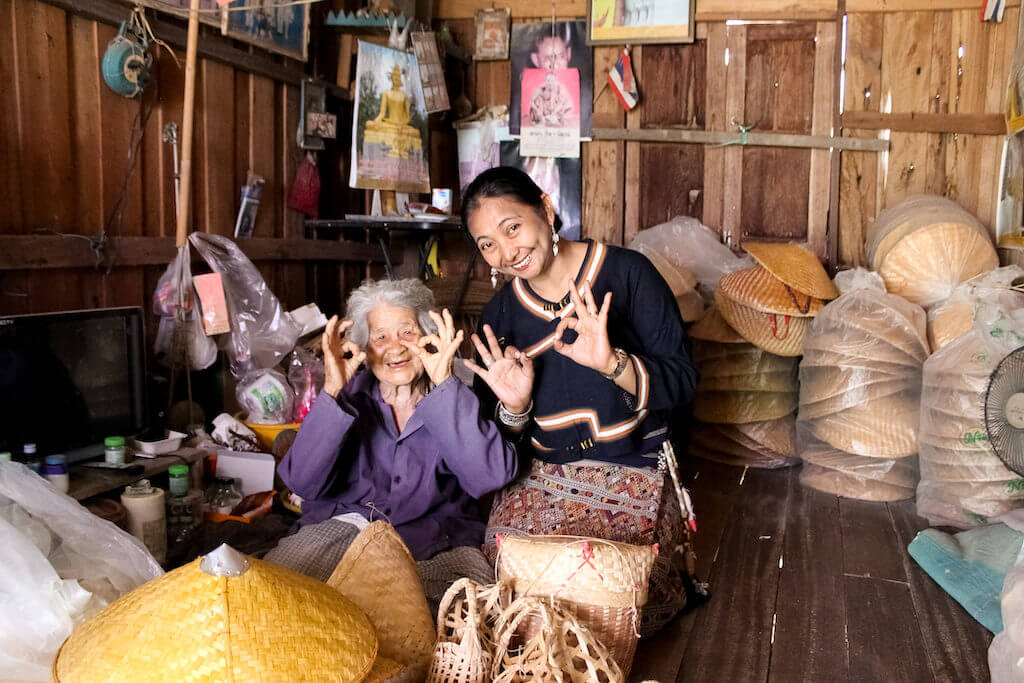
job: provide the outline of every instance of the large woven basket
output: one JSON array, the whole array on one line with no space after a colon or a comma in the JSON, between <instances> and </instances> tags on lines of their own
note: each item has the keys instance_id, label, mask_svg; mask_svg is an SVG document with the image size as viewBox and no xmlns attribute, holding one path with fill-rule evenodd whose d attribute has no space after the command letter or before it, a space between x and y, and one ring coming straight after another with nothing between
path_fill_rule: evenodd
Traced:
<instances>
[{"instance_id":1,"label":"large woven basket","mask_svg":"<svg viewBox=\"0 0 1024 683\"><path fill-rule=\"evenodd\" d=\"M415 561L394 528L385 521L376 521L364 528L352 542L326 584L351 600L367 615L377 630L381 655L426 673L435 644L435 628Z\"/></svg>"},{"instance_id":2,"label":"large woven basket","mask_svg":"<svg viewBox=\"0 0 1024 683\"><path fill-rule=\"evenodd\" d=\"M491 678L491 669L494 657L493 647L495 639L493 630L499 616L512 600L511 587L506 584L495 584L484 586L464 577L452 583L440 602L437 620L437 639L426 681L430 683L487 683Z\"/></svg>"},{"instance_id":3,"label":"large woven basket","mask_svg":"<svg viewBox=\"0 0 1024 683\"><path fill-rule=\"evenodd\" d=\"M53 681L64 683L108 683L112 682L301 680L330 682L363 680L371 670L378 650L376 633L368 618L351 601L319 581L266 562L245 557L225 545L218 550L129 592L74 630L62 647L53 666Z\"/></svg>"},{"instance_id":4,"label":"large woven basket","mask_svg":"<svg viewBox=\"0 0 1024 683\"><path fill-rule=\"evenodd\" d=\"M821 299L829 300L839 296L839 292L817 257L799 245L790 243L770 243L744 242L742 246L757 262L779 280L798 292Z\"/></svg>"},{"instance_id":5,"label":"large woven basket","mask_svg":"<svg viewBox=\"0 0 1024 683\"><path fill-rule=\"evenodd\" d=\"M750 342L771 353L782 356L800 356L803 349L803 341L811 319L806 317L797 317L772 313L765 313L743 305L731 299L718 288L715 292L715 300L718 310L729 325Z\"/></svg>"},{"instance_id":6,"label":"large woven basket","mask_svg":"<svg viewBox=\"0 0 1024 683\"><path fill-rule=\"evenodd\" d=\"M630 670L638 638L639 609L647 602L649 581L657 551L655 546L638 546L599 539L564 536L509 536L501 539L497 562L499 581L511 583L516 597L546 597L564 601L566 605L608 650L624 673Z\"/></svg>"},{"instance_id":7,"label":"large woven basket","mask_svg":"<svg viewBox=\"0 0 1024 683\"><path fill-rule=\"evenodd\" d=\"M763 267L755 267L731 272L721 278L718 288L724 295L735 302L761 312L772 313L802 317L811 317L817 314L824 306L825 301L795 290L784 283Z\"/></svg>"}]
</instances>

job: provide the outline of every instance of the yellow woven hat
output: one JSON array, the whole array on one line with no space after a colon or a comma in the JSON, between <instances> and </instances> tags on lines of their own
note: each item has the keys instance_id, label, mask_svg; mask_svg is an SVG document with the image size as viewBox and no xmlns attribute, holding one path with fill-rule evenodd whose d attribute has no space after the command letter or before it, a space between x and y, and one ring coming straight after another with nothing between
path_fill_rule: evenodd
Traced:
<instances>
[{"instance_id":1,"label":"yellow woven hat","mask_svg":"<svg viewBox=\"0 0 1024 683\"><path fill-rule=\"evenodd\" d=\"M692 322L699 319L703 315L705 308L705 303L703 297L696 291L690 291L676 297L676 301L682 318L684 322Z\"/></svg>"},{"instance_id":2,"label":"yellow woven hat","mask_svg":"<svg viewBox=\"0 0 1024 683\"><path fill-rule=\"evenodd\" d=\"M832 469L822 467L806 462L801 469L799 480L805 486L836 495L863 500L885 502L904 500L915 496L915 488L894 485Z\"/></svg>"},{"instance_id":3,"label":"yellow woven hat","mask_svg":"<svg viewBox=\"0 0 1024 683\"><path fill-rule=\"evenodd\" d=\"M699 386L702 390L715 391L757 391L790 392L795 391L796 385L794 373L787 371L784 372L755 373L739 375L714 376L706 377L702 375L699 381Z\"/></svg>"},{"instance_id":4,"label":"yellow woven hat","mask_svg":"<svg viewBox=\"0 0 1024 683\"><path fill-rule=\"evenodd\" d=\"M694 339L730 344L744 343L747 341L728 325L713 305L707 309L702 317L689 328L689 336Z\"/></svg>"},{"instance_id":5,"label":"yellow woven hat","mask_svg":"<svg viewBox=\"0 0 1024 683\"><path fill-rule=\"evenodd\" d=\"M811 447L800 453L805 463L888 484L907 488L915 487L918 481L918 470L915 458L888 459L867 457L849 454L824 445L824 447Z\"/></svg>"},{"instance_id":6,"label":"yellow woven hat","mask_svg":"<svg viewBox=\"0 0 1024 683\"><path fill-rule=\"evenodd\" d=\"M793 392L737 392L699 391L695 394L693 413L696 418L704 422L734 424L779 419L795 411L797 407L797 394Z\"/></svg>"},{"instance_id":7,"label":"yellow woven hat","mask_svg":"<svg viewBox=\"0 0 1024 683\"><path fill-rule=\"evenodd\" d=\"M737 440L742 442L738 437L742 436L757 443L773 452L789 457L794 457L796 453L795 444L795 418L792 414L779 419L729 425L718 425L719 429L728 434L737 434Z\"/></svg>"},{"instance_id":8,"label":"yellow woven hat","mask_svg":"<svg viewBox=\"0 0 1024 683\"><path fill-rule=\"evenodd\" d=\"M328 580L327 584L352 601L365 613L376 628L379 637L380 655L425 672L429 667L436 637L434 624L415 561L395 529L385 521L375 521L365 527L354 539Z\"/></svg>"},{"instance_id":9,"label":"yellow woven hat","mask_svg":"<svg viewBox=\"0 0 1024 683\"><path fill-rule=\"evenodd\" d=\"M775 451L747 436L734 425L696 423L692 436L692 443L717 452L745 461L746 466L766 468L777 468L799 464L798 458ZM780 421L768 421L767 424L784 422Z\"/></svg>"},{"instance_id":10,"label":"yellow woven hat","mask_svg":"<svg viewBox=\"0 0 1024 683\"><path fill-rule=\"evenodd\" d=\"M777 469L798 465L799 459L782 456L775 454L748 449L724 439L713 446L704 445L712 442L713 438L709 436L699 436L697 431L688 449L692 455L715 462L738 467L749 467L763 469Z\"/></svg>"},{"instance_id":11,"label":"yellow woven hat","mask_svg":"<svg viewBox=\"0 0 1024 683\"><path fill-rule=\"evenodd\" d=\"M839 292L817 257L797 244L787 243L768 243L744 242L742 246L756 261L774 276L787 285L798 292L821 299L829 300L839 297Z\"/></svg>"},{"instance_id":12,"label":"yellow woven hat","mask_svg":"<svg viewBox=\"0 0 1024 683\"><path fill-rule=\"evenodd\" d=\"M760 265L731 272L721 278L718 289L732 301L764 313L775 313L799 317L813 317L826 305L824 301L793 289Z\"/></svg>"},{"instance_id":13,"label":"yellow woven hat","mask_svg":"<svg viewBox=\"0 0 1024 683\"><path fill-rule=\"evenodd\" d=\"M868 333L854 328L848 328L841 330L831 330L827 332L811 334L804 341L805 357L819 356L823 359L815 365L831 365L838 364L874 366L876 364L899 364L919 368L923 365L920 359L890 344L882 342Z\"/></svg>"},{"instance_id":14,"label":"yellow woven hat","mask_svg":"<svg viewBox=\"0 0 1024 683\"><path fill-rule=\"evenodd\" d=\"M921 477L928 480L942 482L984 482L1012 480L1018 476L1003 465L995 455L989 454L987 458L975 460L967 460L959 457L959 462L951 463L933 460L930 456L921 460ZM947 454L954 456L958 453L947 452Z\"/></svg>"},{"instance_id":15,"label":"yellow woven hat","mask_svg":"<svg viewBox=\"0 0 1024 683\"><path fill-rule=\"evenodd\" d=\"M811 318L761 312L733 301L719 288L715 293L716 306L728 324L750 342L771 353L782 356L798 356L802 354L804 340Z\"/></svg>"},{"instance_id":16,"label":"yellow woven hat","mask_svg":"<svg viewBox=\"0 0 1024 683\"><path fill-rule=\"evenodd\" d=\"M263 561L245 557L226 545L126 594L74 630L62 646L54 665L54 682L94 683L163 681L218 682L269 680L338 681L361 682L372 668L378 649L376 633L368 618L351 601L319 581Z\"/></svg>"},{"instance_id":17,"label":"yellow woven hat","mask_svg":"<svg viewBox=\"0 0 1024 683\"><path fill-rule=\"evenodd\" d=\"M917 400L904 394L896 394L844 409L833 414L809 422L808 426L815 436L836 448L847 453L870 456L906 457L917 453L917 441L919 421L919 405Z\"/></svg>"}]
</instances>

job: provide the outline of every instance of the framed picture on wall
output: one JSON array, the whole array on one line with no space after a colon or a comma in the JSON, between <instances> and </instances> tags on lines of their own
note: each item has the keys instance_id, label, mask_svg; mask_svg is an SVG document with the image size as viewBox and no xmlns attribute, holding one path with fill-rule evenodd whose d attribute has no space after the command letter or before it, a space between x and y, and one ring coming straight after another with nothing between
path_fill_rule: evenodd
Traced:
<instances>
[{"instance_id":1,"label":"framed picture on wall","mask_svg":"<svg viewBox=\"0 0 1024 683\"><path fill-rule=\"evenodd\" d=\"M226 6L222 29L224 35L306 62L309 31L309 5L305 3L282 3L277 0L235 0Z\"/></svg>"},{"instance_id":2,"label":"framed picture on wall","mask_svg":"<svg viewBox=\"0 0 1024 683\"><path fill-rule=\"evenodd\" d=\"M494 9L478 9L475 14L475 23L476 35L474 57L475 61L498 60L504 60L509 58L509 38L510 10L506 8L496 8Z\"/></svg>"},{"instance_id":3,"label":"framed picture on wall","mask_svg":"<svg viewBox=\"0 0 1024 683\"><path fill-rule=\"evenodd\" d=\"M182 18L188 19L190 5L190 0L137 0L141 5ZM199 0L199 22L214 26L220 29L222 25L222 10L215 0Z\"/></svg>"},{"instance_id":4,"label":"framed picture on wall","mask_svg":"<svg viewBox=\"0 0 1024 683\"><path fill-rule=\"evenodd\" d=\"M695 38L694 15L694 0L587 0L587 45L610 44L677 43L692 42Z\"/></svg>"}]
</instances>

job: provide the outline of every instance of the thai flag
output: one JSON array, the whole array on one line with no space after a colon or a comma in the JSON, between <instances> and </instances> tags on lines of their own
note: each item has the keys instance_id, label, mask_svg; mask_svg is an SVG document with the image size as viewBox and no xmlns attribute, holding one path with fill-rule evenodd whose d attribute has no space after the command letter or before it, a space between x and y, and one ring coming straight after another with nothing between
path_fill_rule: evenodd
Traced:
<instances>
[{"instance_id":1,"label":"thai flag","mask_svg":"<svg viewBox=\"0 0 1024 683\"><path fill-rule=\"evenodd\" d=\"M982 21L995 22L999 23L1002 22L1006 4L1005 0L988 0L982 3L981 12L981 17Z\"/></svg>"},{"instance_id":2,"label":"thai flag","mask_svg":"<svg viewBox=\"0 0 1024 683\"><path fill-rule=\"evenodd\" d=\"M635 107L639 98L639 94L631 64L629 47L626 46L616 63L610 71L608 77L608 82L623 107L628 111Z\"/></svg>"}]
</instances>

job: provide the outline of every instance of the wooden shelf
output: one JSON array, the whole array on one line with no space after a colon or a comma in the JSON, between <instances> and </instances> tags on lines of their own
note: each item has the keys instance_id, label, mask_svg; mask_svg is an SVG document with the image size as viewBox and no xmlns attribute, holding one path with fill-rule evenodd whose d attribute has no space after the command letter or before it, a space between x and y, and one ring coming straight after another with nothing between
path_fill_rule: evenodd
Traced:
<instances>
[{"instance_id":1,"label":"wooden shelf","mask_svg":"<svg viewBox=\"0 0 1024 683\"><path fill-rule=\"evenodd\" d=\"M192 448L182 448L167 454L153 458L135 458L131 463L141 465L144 469L143 473L131 475L113 470L92 468L79 464L71 464L69 495L77 500L81 500L116 489L122 488L139 480L152 477L167 471L170 466L177 464L193 464L199 462L206 455L208 451Z\"/></svg>"}]
</instances>

